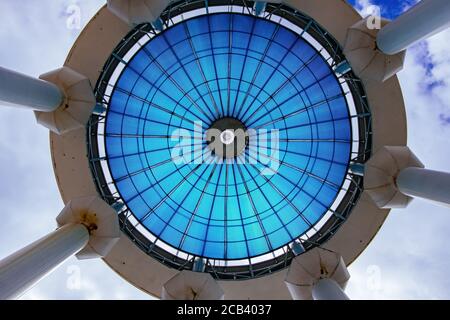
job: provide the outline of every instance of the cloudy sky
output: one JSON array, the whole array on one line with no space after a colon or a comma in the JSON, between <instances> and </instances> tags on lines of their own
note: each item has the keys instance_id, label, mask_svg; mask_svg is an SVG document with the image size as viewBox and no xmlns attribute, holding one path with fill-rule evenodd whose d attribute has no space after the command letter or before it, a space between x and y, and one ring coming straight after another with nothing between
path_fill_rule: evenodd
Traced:
<instances>
[{"instance_id":1,"label":"cloudy sky","mask_svg":"<svg viewBox=\"0 0 450 320\"><path fill-rule=\"evenodd\" d=\"M447 274L450 269L450 248L447 244L450 228L450 210L416 199L407 210L393 210L378 235L367 249L349 269L352 276L346 293L353 299L450 299L450 279ZM36 123L32 112L0 106L0 200L2 221L0 225L0 259L55 229L54 219L63 206L56 185L50 159L48 131ZM404 69L399 75L407 108L409 135L409 145L428 168L450 172L450 29L416 45L409 49ZM77 7L81 9L81 29L105 2L104 0L68 0L64 1L46 0L37 1L29 0L0 0L0 65L35 76L60 67L80 31L75 24L67 24L67 20ZM27 293L22 299L150 299L147 295L130 285L116 274L100 260L79 261L72 257ZM383 16L393 18L414 4L415 0L354 0L350 2L363 12L372 4L381 6Z\"/></svg>"}]
</instances>

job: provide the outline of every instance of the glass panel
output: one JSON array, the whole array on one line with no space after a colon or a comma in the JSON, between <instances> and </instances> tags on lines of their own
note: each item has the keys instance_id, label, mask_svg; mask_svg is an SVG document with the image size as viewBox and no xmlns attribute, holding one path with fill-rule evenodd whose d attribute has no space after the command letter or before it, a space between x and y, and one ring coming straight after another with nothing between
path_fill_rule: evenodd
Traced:
<instances>
[{"instance_id":1,"label":"glass panel","mask_svg":"<svg viewBox=\"0 0 450 320\"><path fill-rule=\"evenodd\" d=\"M350 156L351 130L347 104L340 85L328 63L305 39L284 27L268 20L241 14L217 13L182 21L154 37L127 63L111 95L106 122L106 148L110 170L118 191L135 217L154 235L175 248L191 254L216 259L242 259L262 255L282 247L304 234L323 217L338 194L345 177ZM222 118L234 118L246 128L256 130L257 151L251 152L248 143L241 154L227 163L218 155L211 153L202 133ZM201 134L196 136L196 123L201 123Z\"/></svg>"}]
</instances>

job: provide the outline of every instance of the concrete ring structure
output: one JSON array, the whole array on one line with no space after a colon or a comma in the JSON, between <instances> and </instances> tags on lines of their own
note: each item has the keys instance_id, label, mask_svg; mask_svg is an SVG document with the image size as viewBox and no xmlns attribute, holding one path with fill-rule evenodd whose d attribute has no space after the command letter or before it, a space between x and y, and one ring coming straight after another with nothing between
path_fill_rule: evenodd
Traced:
<instances>
[{"instance_id":1,"label":"concrete ring structure","mask_svg":"<svg viewBox=\"0 0 450 320\"><path fill-rule=\"evenodd\" d=\"M97 83L103 67L113 51L120 42L130 31L130 26L103 7L81 33L70 52L64 65L89 78L91 84ZM61 195L66 204L73 198L99 195L93 179L87 155L86 142L86 129L78 129L62 135L50 133L52 159L55 173ZM374 152L386 145L407 146L406 114L403 99L398 80L395 76L384 82L362 79L372 116L372 151ZM151 258L126 236L122 234L121 238L108 255L102 259L121 276L135 286L156 297L160 297L163 285L177 274L177 270L168 267ZM351 264L369 244L381 227L390 209L379 209L364 191L345 222L326 243L323 247L341 254L347 266ZM344 0L289 0L285 4L311 17L326 30L344 47L348 29L361 20L361 16ZM283 269L261 278L237 281L218 281L225 292L225 299L291 299L284 282L287 270ZM335 17L339 12L339 20Z\"/></svg>"}]
</instances>

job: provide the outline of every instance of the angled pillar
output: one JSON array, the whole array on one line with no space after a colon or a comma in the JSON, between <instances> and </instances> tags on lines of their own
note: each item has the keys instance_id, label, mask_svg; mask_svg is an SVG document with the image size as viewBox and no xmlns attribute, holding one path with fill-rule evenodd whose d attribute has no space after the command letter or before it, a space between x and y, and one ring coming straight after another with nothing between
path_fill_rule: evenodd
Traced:
<instances>
[{"instance_id":1,"label":"angled pillar","mask_svg":"<svg viewBox=\"0 0 450 320\"><path fill-rule=\"evenodd\" d=\"M414 197L426 199L446 206L450 206L450 173L436 171L415 167L409 167L400 171L396 180L397 187L400 192L410 197Z\"/></svg>"},{"instance_id":2,"label":"angled pillar","mask_svg":"<svg viewBox=\"0 0 450 320\"><path fill-rule=\"evenodd\" d=\"M72 130L82 128L85 126L96 104L96 100L89 79L67 67L64 67L40 76L40 79L30 77L4 68L0 68L0 100L9 105L22 107L34 110L38 122L50 130L58 134L63 134Z\"/></svg>"},{"instance_id":3,"label":"angled pillar","mask_svg":"<svg viewBox=\"0 0 450 320\"><path fill-rule=\"evenodd\" d=\"M406 49L416 42L429 37L444 30L450 26L450 1L446 0L422 0L413 7L393 21L389 23L381 29L377 36L377 47L384 53L390 55L394 55Z\"/></svg>"},{"instance_id":4,"label":"angled pillar","mask_svg":"<svg viewBox=\"0 0 450 320\"><path fill-rule=\"evenodd\" d=\"M397 177L402 170L408 168L423 168L424 166L408 147L402 146L385 146L377 151L365 164L365 170L364 189L379 208L403 208L407 207L413 198L401 192L397 186Z\"/></svg>"},{"instance_id":5,"label":"angled pillar","mask_svg":"<svg viewBox=\"0 0 450 320\"><path fill-rule=\"evenodd\" d=\"M89 240L89 232L85 225L79 224L69 224L62 227L13 254L0 261L0 300L10 299L14 299L19 297L36 283L69 257L75 254L85 247Z\"/></svg>"},{"instance_id":6,"label":"angled pillar","mask_svg":"<svg viewBox=\"0 0 450 320\"><path fill-rule=\"evenodd\" d=\"M224 300L224 291L209 273L197 272L183 270L164 284L162 289L161 300Z\"/></svg>"},{"instance_id":7,"label":"angled pillar","mask_svg":"<svg viewBox=\"0 0 450 320\"><path fill-rule=\"evenodd\" d=\"M119 239L120 233L118 218L116 212L111 207L98 197L86 197L75 199L69 202L57 218L58 229L24 248L0 261L0 300L7 299L14 299L19 297L64 261L73 255L77 255L78 259L92 258L105 256Z\"/></svg>"},{"instance_id":8,"label":"angled pillar","mask_svg":"<svg viewBox=\"0 0 450 320\"><path fill-rule=\"evenodd\" d=\"M161 21L159 19L160 15L169 4L171 0L107 0L107 8L118 17L132 27L144 23L151 23L157 29L162 29Z\"/></svg>"},{"instance_id":9,"label":"angled pillar","mask_svg":"<svg viewBox=\"0 0 450 320\"><path fill-rule=\"evenodd\" d=\"M0 101L8 104L9 105L18 106L44 112L51 112L56 110L64 101L64 92L54 84L50 82L35 78L10 70L0 67Z\"/></svg>"},{"instance_id":10,"label":"angled pillar","mask_svg":"<svg viewBox=\"0 0 450 320\"><path fill-rule=\"evenodd\" d=\"M312 287L312 296L314 300L349 300L349 298L339 284L334 280L329 278L325 278L320 280Z\"/></svg>"},{"instance_id":11,"label":"angled pillar","mask_svg":"<svg viewBox=\"0 0 450 320\"><path fill-rule=\"evenodd\" d=\"M370 23L370 17L361 20L349 28L346 39L343 51L352 69L357 76L365 80L369 80L383 82L390 78L403 69L405 56L405 50L394 55L388 55L378 50L376 40L379 30L371 28ZM380 24L384 26L389 22L382 19Z\"/></svg>"},{"instance_id":12,"label":"angled pillar","mask_svg":"<svg viewBox=\"0 0 450 320\"><path fill-rule=\"evenodd\" d=\"M67 67L63 67L40 76L40 78L56 85L64 92L65 98L63 103L53 112L47 112L35 111L36 118L39 123L57 134L63 134L72 130L84 128L96 105L96 100L90 82L88 78Z\"/></svg>"},{"instance_id":13,"label":"angled pillar","mask_svg":"<svg viewBox=\"0 0 450 320\"><path fill-rule=\"evenodd\" d=\"M393 21L381 19L381 29L373 28L370 22L370 17L363 19L349 28L344 48L344 52L353 70L357 76L363 79L379 81L385 81L396 74L403 69L406 50L408 47L416 42L431 36L449 27L450 27L450 1L446 0L423 0Z\"/></svg>"},{"instance_id":14,"label":"angled pillar","mask_svg":"<svg viewBox=\"0 0 450 320\"><path fill-rule=\"evenodd\" d=\"M285 282L291 295L294 300L349 300L348 296L344 292L347 283L350 277L342 257L337 253L321 248L315 248L294 258L288 271Z\"/></svg>"},{"instance_id":15,"label":"angled pillar","mask_svg":"<svg viewBox=\"0 0 450 320\"><path fill-rule=\"evenodd\" d=\"M443 205L450 206L450 173L430 170L424 168L424 166L408 147L402 146L385 146L377 151L365 165L365 173L364 188L379 208L404 208L411 202L413 198L420 198L429 200Z\"/></svg>"}]
</instances>

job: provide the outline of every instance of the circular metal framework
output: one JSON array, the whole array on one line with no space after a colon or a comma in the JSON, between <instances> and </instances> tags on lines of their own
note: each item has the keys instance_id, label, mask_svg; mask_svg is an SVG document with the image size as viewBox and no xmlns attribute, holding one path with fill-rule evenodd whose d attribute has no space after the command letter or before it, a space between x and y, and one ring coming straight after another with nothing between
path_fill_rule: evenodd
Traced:
<instances>
[{"instance_id":1,"label":"circular metal framework","mask_svg":"<svg viewBox=\"0 0 450 320\"><path fill-rule=\"evenodd\" d=\"M363 177L348 173L348 166L339 192L325 214L317 222L312 233L305 232L272 250L253 255L248 254L244 259L228 259L189 252L183 252L158 238L139 223L116 186L117 180L111 174L110 157L105 146L105 138L108 116L100 114L92 116L88 128L88 142L91 167L98 190L105 200L118 209L122 230L144 251L161 262L178 269L192 269L194 260L198 257L205 258L206 267L205 271L220 279L241 279L257 277L285 267L289 264L292 258L299 252L291 247L308 250L327 241L345 220L362 193ZM224 1L184 1L174 3L162 13L161 19L167 31L193 17L223 13L251 17L256 20L275 22L293 31L316 49L332 69L345 59L337 42L312 19L284 5L268 4L264 13L255 19L252 2ZM360 81L350 71L343 75L332 75L339 83L348 108L352 131L349 141L351 148L351 157L348 162L363 163L370 157L371 147L370 113ZM114 51L107 63L96 87L97 100L111 111L111 99L117 82L124 69L137 54L139 49L161 33L152 24L144 24L133 29ZM331 99L327 97L325 103L329 104ZM283 114L283 121L287 120Z\"/></svg>"}]
</instances>

